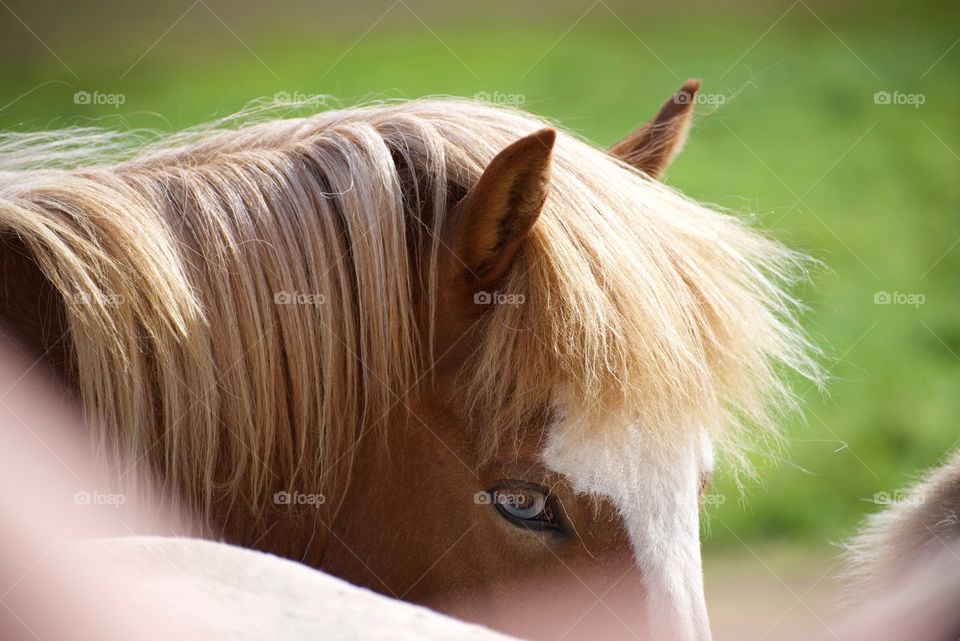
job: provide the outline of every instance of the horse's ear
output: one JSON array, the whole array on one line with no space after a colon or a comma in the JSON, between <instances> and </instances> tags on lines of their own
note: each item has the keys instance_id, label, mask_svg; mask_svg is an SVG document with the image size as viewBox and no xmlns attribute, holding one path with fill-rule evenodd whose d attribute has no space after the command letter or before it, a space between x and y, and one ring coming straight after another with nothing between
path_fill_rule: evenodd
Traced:
<instances>
[{"instance_id":1,"label":"horse's ear","mask_svg":"<svg viewBox=\"0 0 960 641\"><path fill-rule=\"evenodd\" d=\"M446 240L451 254L445 262L446 276L475 291L496 286L507 271L516 253L539 216L548 193L553 149L556 137L555 129L546 128L513 143L504 149L490 162L477 182L456 206L452 214Z\"/></svg>"},{"instance_id":2,"label":"horse's ear","mask_svg":"<svg viewBox=\"0 0 960 641\"><path fill-rule=\"evenodd\" d=\"M690 126L693 109L694 98L701 84L699 80L692 79L686 81L676 93L664 103L654 118L611 147L608 152L653 177L658 177L669 164L682 147Z\"/></svg>"}]
</instances>

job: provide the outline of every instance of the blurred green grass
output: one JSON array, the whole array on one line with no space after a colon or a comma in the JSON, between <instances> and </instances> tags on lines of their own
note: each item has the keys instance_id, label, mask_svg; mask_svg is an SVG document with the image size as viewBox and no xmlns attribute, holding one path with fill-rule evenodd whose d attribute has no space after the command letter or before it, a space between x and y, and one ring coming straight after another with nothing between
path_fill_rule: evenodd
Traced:
<instances>
[{"instance_id":1,"label":"blurred green grass","mask_svg":"<svg viewBox=\"0 0 960 641\"><path fill-rule=\"evenodd\" d=\"M643 120L687 77L703 77L705 94L724 97L722 106L701 108L687 148L669 172L666 181L692 196L746 215L783 240L823 262L798 293L810 307L805 324L825 350L824 364L834 379L826 396L800 382L806 420L792 419L786 427L789 441L778 464L757 456L759 478L740 494L730 476L719 475L705 526L709 548L743 541L781 539L815 545L844 538L874 505L874 494L899 488L957 444L960 373L960 302L957 297L960 260L960 129L958 125L960 48L949 49L960 35L955 6L926 5L838 7L746 5L729 8L663 8L650 12L597 5L575 22L588 6L519 21L445 18L435 23L398 6L364 35L369 23L279 20L264 28L247 21L239 34L224 25L239 19L228 6L216 8L224 23L200 6L157 41L183 9L153 18L139 30L104 23L102 29L62 30L54 48L72 73L12 20L2 26L19 64L0 67L0 128L24 130L95 122L109 126L177 129L236 111L255 98L277 94L332 95L341 103L429 95L503 94L598 144L611 143ZM73 104L77 90L124 94L122 107ZM922 107L874 104L877 90L925 96ZM922 293L924 305L876 305L876 292Z\"/></svg>"}]
</instances>

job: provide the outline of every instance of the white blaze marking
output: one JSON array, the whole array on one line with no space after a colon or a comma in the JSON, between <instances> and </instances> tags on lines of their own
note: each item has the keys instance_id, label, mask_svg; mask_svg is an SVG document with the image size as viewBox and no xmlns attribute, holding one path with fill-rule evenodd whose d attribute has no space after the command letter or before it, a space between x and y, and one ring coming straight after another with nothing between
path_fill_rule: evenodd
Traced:
<instances>
[{"instance_id":1,"label":"white blaze marking","mask_svg":"<svg viewBox=\"0 0 960 641\"><path fill-rule=\"evenodd\" d=\"M648 597L646 622L651 640L709 641L711 637L704 597L699 535L699 490L702 465L712 466L712 449L705 435L658 448L636 426L598 426L585 424L586 420L567 417L551 428L543 455L546 466L567 477L576 492L606 496L616 505L626 525L637 563L643 574Z\"/></svg>"}]
</instances>

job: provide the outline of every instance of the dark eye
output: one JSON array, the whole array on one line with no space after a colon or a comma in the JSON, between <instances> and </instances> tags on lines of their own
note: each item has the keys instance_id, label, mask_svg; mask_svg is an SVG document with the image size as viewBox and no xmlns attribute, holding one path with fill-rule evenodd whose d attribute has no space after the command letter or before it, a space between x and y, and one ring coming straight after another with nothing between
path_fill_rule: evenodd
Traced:
<instances>
[{"instance_id":1,"label":"dark eye","mask_svg":"<svg viewBox=\"0 0 960 641\"><path fill-rule=\"evenodd\" d=\"M561 522L556 500L547 489L535 484L519 481L504 481L491 488L487 493L490 498L490 502L504 519L517 526L532 530L562 532L564 528Z\"/></svg>"}]
</instances>

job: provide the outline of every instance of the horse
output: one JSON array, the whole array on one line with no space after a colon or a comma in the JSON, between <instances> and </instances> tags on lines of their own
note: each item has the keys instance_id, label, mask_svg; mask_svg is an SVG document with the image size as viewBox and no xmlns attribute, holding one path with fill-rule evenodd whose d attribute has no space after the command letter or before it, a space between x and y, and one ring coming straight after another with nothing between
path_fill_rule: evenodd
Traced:
<instances>
[{"instance_id":1,"label":"horse","mask_svg":"<svg viewBox=\"0 0 960 641\"><path fill-rule=\"evenodd\" d=\"M858 533L845 545L843 580L848 604L856 605L857 615L849 625L861 638L881 638L896 641L911 639L947 640L960 638L960 530L960 451L954 451L912 486L891 495L882 493L874 499L884 508L868 516Z\"/></svg>"},{"instance_id":2,"label":"horse","mask_svg":"<svg viewBox=\"0 0 960 641\"><path fill-rule=\"evenodd\" d=\"M605 151L530 113L451 97L373 104L290 117L241 118L151 139L93 128L5 134L0 139L0 318L82 407L93 447L133 489L152 485L199 521L205 536L287 557L383 594L438 608L451 593L492 594L509 578L607 564L636 589L636 604L650 637L702 641L711 637L703 590L699 535L700 498L718 455L736 467L753 444L775 441L781 415L797 406L788 381L792 371L817 379L816 351L800 328L792 283L804 277L805 259L732 215L694 202L657 180L687 138L698 81L688 81L644 124Z\"/></svg>"}]
</instances>

